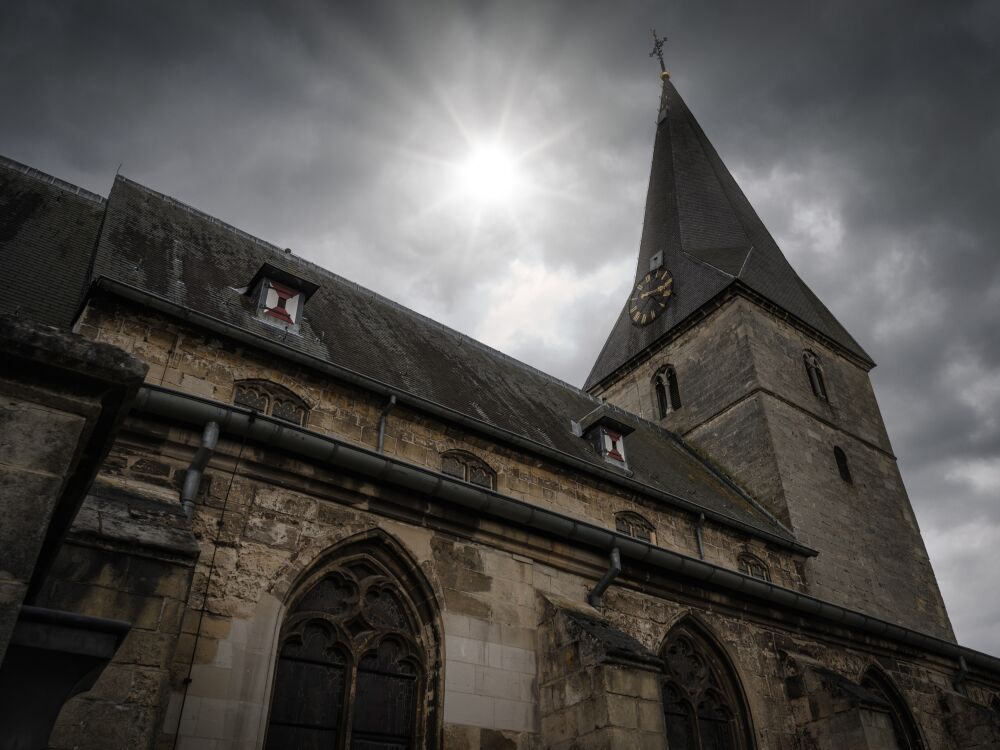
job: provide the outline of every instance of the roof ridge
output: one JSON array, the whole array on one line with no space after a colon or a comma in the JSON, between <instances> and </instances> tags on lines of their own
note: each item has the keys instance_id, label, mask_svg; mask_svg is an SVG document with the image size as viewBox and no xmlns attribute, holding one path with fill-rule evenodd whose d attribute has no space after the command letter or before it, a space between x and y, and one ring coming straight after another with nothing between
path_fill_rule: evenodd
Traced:
<instances>
[{"instance_id":1,"label":"roof ridge","mask_svg":"<svg viewBox=\"0 0 1000 750\"><path fill-rule=\"evenodd\" d=\"M551 382L574 392L595 403L600 403L600 400L582 389L528 364L510 355L496 349L473 337L419 312L326 268L249 233L166 194L151 188L120 174L115 179L133 186L189 213L233 233L266 249L279 255L282 260L292 259L333 280L370 296L381 303L407 313L436 328L452 335L459 339L459 346L467 342L484 351Z\"/></svg>"},{"instance_id":2,"label":"roof ridge","mask_svg":"<svg viewBox=\"0 0 1000 750\"><path fill-rule=\"evenodd\" d=\"M66 192L72 193L92 202L102 205L106 203L107 199L100 195L68 182L42 171L24 164L4 155L0 155L0 164L12 170L39 180L49 184Z\"/></svg>"}]
</instances>

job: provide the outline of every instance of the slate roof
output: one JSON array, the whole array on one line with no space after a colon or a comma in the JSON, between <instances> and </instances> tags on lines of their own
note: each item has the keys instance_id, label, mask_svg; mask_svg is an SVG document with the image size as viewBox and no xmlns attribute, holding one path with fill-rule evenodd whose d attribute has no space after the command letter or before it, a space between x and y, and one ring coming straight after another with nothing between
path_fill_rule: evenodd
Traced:
<instances>
[{"instance_id":1,"label":"slate roof","mask_svg":"<svg viewBox=\"0 0 1000 750\"><path fill-rule=\"evenodd\" d=\"M587 441L572 434L570 422L591 412L600 403L583 391L532 368L356 284L123 177L117 177L110 195L95 260L93 279L108 278L246 331L444 406L473 419L606 470L608 466ZM713 471L674 436L658 426L627 415L637 429L625 439L632 478L766 535L795 543L790 533ZM320 285L305 307L297 336L258 320L247 296L239 292L265 261Z\"/></svg>"},{"instance_id":2,"label":"slate roof","mask_svg":"<svg viewBox=\"0 0 1000 750\"><path fill-rule=\"evenodd\" d=\"M86 290L89 268L105 204L103 198L15 161L0 156L0 267L4 281L3 293L0 297L0 314L6 314L63 329L69 329Z\"/></svg>"},{"instance_id":3,"label":"slate roof","mask_svg":"<svg viewBox=\"0 0 1000 750\"><path fill-rule=\"evenodd\" d=\"M674 279L672 303L650 324L640 328L630 321L627 299L619 316L583 387L590 389L670 333L727 288L739 284L760 295L871 366L873 361L794 271L669 79L664 79L635 282L647 274L651 257L661 250Z\"/></svg>"}]
</instances>

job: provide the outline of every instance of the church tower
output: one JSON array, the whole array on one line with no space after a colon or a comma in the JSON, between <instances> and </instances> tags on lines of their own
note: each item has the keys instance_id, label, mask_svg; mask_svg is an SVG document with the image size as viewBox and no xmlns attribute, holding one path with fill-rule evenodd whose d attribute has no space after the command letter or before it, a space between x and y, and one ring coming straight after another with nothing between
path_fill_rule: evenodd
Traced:
<instances>
[{"instance_id":1,"label":"church tower","mask_svg":"<svg viewBox=\"0 0 1000 750\"><path fill-rule=\"evenodd\" d=\"M804 573L811 594L948 639L955 638L867 375L875 363L792 269L664 71L644 222L633 288L584 386L591 393L673 431L739 483L818 555L805 560Z\"/></svg>"}]
</instances>

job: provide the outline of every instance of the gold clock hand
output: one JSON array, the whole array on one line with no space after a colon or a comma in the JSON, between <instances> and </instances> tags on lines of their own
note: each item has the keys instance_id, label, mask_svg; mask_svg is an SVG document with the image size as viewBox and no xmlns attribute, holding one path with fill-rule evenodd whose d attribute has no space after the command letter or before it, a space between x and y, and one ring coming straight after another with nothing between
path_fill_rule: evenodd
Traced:
<instances>
[{"instance_id":1,"label":"gold clock hand","mask_svg":"<svg viewBox=\"0 0 1000 750\"><path fill-rule=\"evenodd\" d=\"M656 293L665 291L671 287L672 282L668 282L654 289L644 293L640 293L640 299L644 299Z\"/></svg>"}]
</instances>

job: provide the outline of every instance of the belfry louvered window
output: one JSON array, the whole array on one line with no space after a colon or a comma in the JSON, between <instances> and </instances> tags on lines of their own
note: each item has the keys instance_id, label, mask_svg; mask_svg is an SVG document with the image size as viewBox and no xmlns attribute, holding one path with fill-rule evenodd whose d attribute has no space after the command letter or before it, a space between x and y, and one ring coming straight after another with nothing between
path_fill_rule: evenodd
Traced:
<instances>
[{"instance_id":1,"label":"belfry louvered window","mask_svg":"<svg viewBox=\"0 0 1000 750\"><path fill-rule=\"evenodd\" d=\"M672 412L678 410L681 406L681 402L676 372L673 366L667 365L660 369L654 377L653 382L658 418L662 419Z\"/></svg>"},{"instance_id":2,"label":"belfry louvered window","mask_svg":"<svg viewBox=\"0 0 1000 750\"><path fill-rule=\"evenodd\" d=\"M496 489L496 474L487 463L473 454L459 450L451 450L441 454L442 472L446 474L489 489Z\"/></svg>"},{"instance_id":3,"label":"belfry louvered window","mask_svg":"<svg viewBox=\"0 0 1000 750\"><path fill-rule=\"evenodd\" d=\"M260 413L297 424L302 426L306 424L309 408L305 401L285 387L271 381L256 379L236 381L234 389L234 403L254 410Z\"/></svg>"},{"instance_id":4,"label":"belfry louvered window","mask_svg":"<svg viewBox=\"0 0 1000 750\"><path fill-rule=\"evenodd\" d=\"M810 384L813 392L816 397L824 401L829 401L822 368L819 359L816 354L809 350L805 350L803 354L803 359Z\"/></svg>"}]
</instances>

